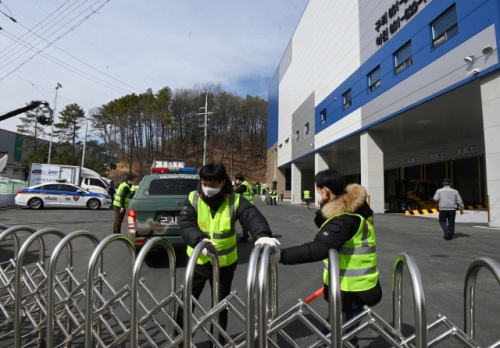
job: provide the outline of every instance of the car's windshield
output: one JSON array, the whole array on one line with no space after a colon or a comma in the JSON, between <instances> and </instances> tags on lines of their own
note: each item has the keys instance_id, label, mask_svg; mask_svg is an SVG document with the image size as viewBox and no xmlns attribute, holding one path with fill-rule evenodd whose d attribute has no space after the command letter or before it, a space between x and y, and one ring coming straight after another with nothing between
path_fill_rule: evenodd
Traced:
<instances>
[{"instance_id":1,"label":"car's windshield","mask_svg":"<svg viewBox=\"0 0 500 348\"><path fill-rule=\"evenodd\" d=\"M151 181L148 190L150 195L188 195L192 191L196 190L199 181L191 179L156 179Z\"/></svg>"}]
</instances>

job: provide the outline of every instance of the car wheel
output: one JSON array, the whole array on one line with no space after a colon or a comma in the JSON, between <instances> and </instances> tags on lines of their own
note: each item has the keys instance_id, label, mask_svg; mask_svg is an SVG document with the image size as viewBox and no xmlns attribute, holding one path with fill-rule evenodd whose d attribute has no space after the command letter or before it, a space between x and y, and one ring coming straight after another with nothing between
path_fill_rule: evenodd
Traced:
<instances>
[{"instance_id":1,"label":"car wheel","mask_svg":"<svg viewBox=\"0 0 500 348\"><path fill-rule=\"evenodd\" d=\"M41 199L37 198L33 198L28 201L28 207L32 209L39 209L43 208L43 201Z\"/></svg>"},{"instance_id":2,"label":"car wheel","mask_svg":"<svg viewBox=\"0 0 500 348\"><path fill-rule=\"evenodd\" d=\"M96 210L100 208L101 204L99 200L95 199L92 199L88 201L87 206L89 209Z\"/></svg>"}]
</instances>

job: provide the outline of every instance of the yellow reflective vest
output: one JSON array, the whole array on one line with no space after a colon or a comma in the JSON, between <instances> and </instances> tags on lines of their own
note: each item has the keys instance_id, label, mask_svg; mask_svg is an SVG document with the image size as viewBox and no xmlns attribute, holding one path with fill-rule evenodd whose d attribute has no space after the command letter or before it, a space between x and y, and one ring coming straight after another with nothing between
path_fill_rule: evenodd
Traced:
<instances>
[{"instance_id":1,"label":"yellow reflective vest","mask_svg":"<svg viewBox=\"0 0 500 348\"><path fill-rule=\"evenodd\" d=\"M366 219L360 215L344 213L345 215L358 216L361 220L360 226L355 236L345 243L339 252L339 261L341 290L351 292L355 292L368 290L376 286L379 272L377 266L377 258L375 232L372 218ZM324 262L324 281L327 286L329 284L328 258ZM328 222L332 219L329 219L321 226L320 231Z\"/></svg>"},{"instance_id":2,"label":"yellow reflective vest","mask_svg":"<svg viewBox=\"0 0 500 348\"><path fill-rule=\"evenodd\" d=\"M121 196L124 188L127 187L129 188L129 192L126 197L125 200L125 206L122 208L127 208L128 204L129 201L132 194L132 189L130 185L126 182L123 182L118 188L116 192L115 198L113 204L114 206L121 207Z\"/></svg>"},{"instance_id":3,"label":"yellow reflective vest","mask_svg":"<svg viewBox=\"0 0 500 348\"><path fill-rule=\"evenodd\" d=\"M243 181L240 185L240 186L243 185L246 187L246 191L243 193L241 195L253 204L254 204L253 200L253 196L251 190L250 185L247 181Z\"/></svg>"},{"instance_id":4,"label":"yellow reflective vest","mask_svg":"<svg viewBox=\"0 0 500 348\"><path fill-rule=\"evenodd\" d=\"M236 262L238 258L237 254L236 239L236 212L238 208L240 199L240 194L234 193L227 195L224 201L213 218L212 217L209 205L205 203L197 192L194 191L189 194L189 200L197 212L197 217L198 227L206 234L207 238L216 243L217 243L216 249L218 254L219 262L220 267L228 266ZM200 254L197 263L202 265L212 260L203 254ZM191 256L194 249L188 245L187 252L188 256Z\"/></svg>"},{"instance_id":5,"label":"yellow reflective vest","mask_svg":"<svg viewBox=\"0 0 500 348\"><path fill-rule=\"evenodd\" d=\"M310 199L310 192L309 190L305 190L304 193L304 199Z\"/></svg>"}]
</instances>

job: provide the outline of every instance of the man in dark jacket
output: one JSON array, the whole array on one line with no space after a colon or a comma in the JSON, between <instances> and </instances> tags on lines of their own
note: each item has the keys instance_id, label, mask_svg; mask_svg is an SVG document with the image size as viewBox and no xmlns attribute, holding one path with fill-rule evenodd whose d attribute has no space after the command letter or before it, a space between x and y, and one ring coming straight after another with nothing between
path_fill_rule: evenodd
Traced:
<instances>
[{"instance_id":1,"label":"man in dark jacket","mask_svg":"<svg viewBox=\"0 0 500 348\"><path fill-rule=\"evenodd\" d=\"M366 202L366 192L364 188L356 183L344 187L343 175L333 170L325 170L317 174L315 178L318 194L322 202L322 208L316 212L315 224L319 230L313 241L299 246L282 249L275 248L276 252L271 254L270 261L289 265L322 261L328 261L328 251L333 248L339 252L339 260L341 273L342 319L344 323L361 313L364 305L373 306L380 302L382 295L381 285L378 281L378 271L376 264L375 236L372 217L373 212ZM324 270L324 297L328 302L328 272ZM350 342L358 348L358 340L356 336ZM360 267L365 270L363 277L359 275ZM346 331L349 332L357 327L356 324ZM352 252L355 248L360 252ZM367 265L372 267L364 269Z\"/></svg>"},{"instance_id":2,"label":"man in dark jacket","mask_svg":"<svg viewBox=\"0 0 500 348\"><path fill-rule=\"evenodd\" d=\"M272 232L265 218L254 205L233 191L230 178L227 176L225 168L222 164L211 164L204 165L199 173L201 182L197 190L190 193L184 203L179 224L182 238L188 245L188 255L191 256L194 247L203 240L209 240L217 249L220 266L219 300L223 299L229 295L234 274L237 266L236 227L236 220L240 221L250 233L256 244L266 244L275 247L280 243L272 237ZM207 280L212 284L212 272L211 255L206 248L198 260L195 270L192 292L194 297L198 299ZM228 310L220 312L220 325L225 330L227 326ZM176 321L181 328L183 324L183 309L179 307ZM234 216L226 216L227 214L231 215L234 210ZM233 203L235 209L230 208Z\"/></svg>"}]
</instances>

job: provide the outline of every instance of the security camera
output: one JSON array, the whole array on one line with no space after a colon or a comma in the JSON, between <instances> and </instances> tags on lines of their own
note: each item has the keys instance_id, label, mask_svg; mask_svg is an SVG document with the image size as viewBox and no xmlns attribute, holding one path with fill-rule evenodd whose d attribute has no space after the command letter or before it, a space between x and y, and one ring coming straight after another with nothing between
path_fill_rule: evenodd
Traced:
<instances>
[{"instance_id":1,"label":"security camera","mask_svg":"<svg viewBox=\"0 0 500 348\"><path fill-rule=\"evenodd\" d=\"M470 76L478 74L480 71L479 67L478 69L475 69L468 73L467 76L467 77L471 77Z\"/></svg>"},{"instance_id":2,"label":"security camera","mask_svg":"<svg viewBox=\"0 0 500 348\"><path fill-rule=\"evenodd\" d=\"M473 63L475 55L473 53L472 55L465 57L464 60L467 64L469 64Z\"/></svg>"}]
</instances>

